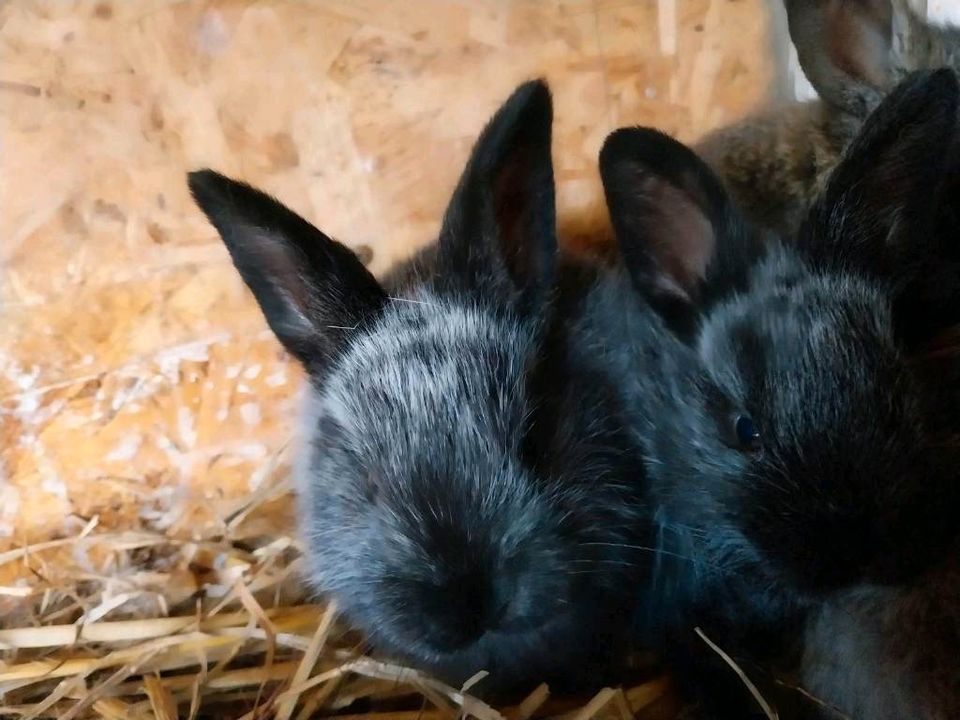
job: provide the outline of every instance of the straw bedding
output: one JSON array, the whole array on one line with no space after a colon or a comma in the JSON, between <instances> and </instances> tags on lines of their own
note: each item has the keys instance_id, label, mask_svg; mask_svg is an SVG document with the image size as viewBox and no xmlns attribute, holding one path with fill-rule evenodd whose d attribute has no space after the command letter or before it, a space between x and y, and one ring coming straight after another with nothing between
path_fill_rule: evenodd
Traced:
<instances>
[{"instance_id":1,"label":"straw bedding","mask_svg":"<svg viewBox=\"0 0 960 720\"><path fill-rule=\"evenodd\" d=\"M295 720L335 714L364 720L429 720L462 717L490 720L558 717L563 719L666 717L670 684L665 677L624 689L606 688L591 698L554 698L544 685L507 707L492 707L471 695L469 685L454 689L401 665L366 656L362 637L338 620L335 606L313 602L297 579L302 557L292 518L292 498L285 462L275 456L269 479L255 492L240 500L227 500L196 515L218 518L198 525L172 521L159 512L141 528L124 532L100 529L97 517L90 518L69 536L0 553L0 569L15 571L16 583L0 587L0 717L79 719L269 718ZM179 508L180 519L190 516L190 509Z\"/></svg>"}]
</instances>

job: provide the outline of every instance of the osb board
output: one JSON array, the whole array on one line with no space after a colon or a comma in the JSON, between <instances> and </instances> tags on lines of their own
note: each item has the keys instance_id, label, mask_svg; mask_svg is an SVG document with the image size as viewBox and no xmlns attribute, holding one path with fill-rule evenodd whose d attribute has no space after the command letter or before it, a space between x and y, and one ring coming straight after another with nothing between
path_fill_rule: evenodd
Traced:
<instances>
[{"instance_id":1,"label":"osb board","mask_svg":"<svg viewBox=\"0 0 960 720\"><path fill-rule=\"evenodd\" d=\"M71 533L95 515L103 529L175 524L187 533L210 511L205 499L247 494L263 480L262 469L289 437L300 376L273 340L213 232L188 199L184 171L206 165L259 184L371 260L376 273L430 239L466 154L483 123L519 81L542 74L552 83L556 103L555 153L562 227L573 235L604 228L595 158L605 134L621 124L651 124L689 139L742 115L763 97L771 79L764 0L516 0L335 1L63 2L0 3L0 100L2 141L0 187L0 549ZM0 569L0 582L12 582L9 565Z\"/></svg>"}]
</instances>

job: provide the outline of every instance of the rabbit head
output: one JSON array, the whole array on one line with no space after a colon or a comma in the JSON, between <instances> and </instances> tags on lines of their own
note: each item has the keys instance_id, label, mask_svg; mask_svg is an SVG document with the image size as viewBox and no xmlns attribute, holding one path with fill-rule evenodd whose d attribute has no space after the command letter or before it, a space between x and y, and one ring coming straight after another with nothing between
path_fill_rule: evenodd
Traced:
<instances>
[{"instance_id":1,"label":"rabbit head","mask_svg":"<svg viewBox=\"0 0 960 720\"><path fill-rule=\"evenodd\" d=\"M379 283L347 249L263 193L207 170L189 175L193 195L220 234L278 339L306 369L310 380L305 442L295 469L310 577L380 647L457 682L482 669L492 672L485 688L563 676L567 668L607 651L599 623L618 617L608 597L631 564L615 546L631 526L627 463L602 399L590 388L570 388L566 347L557 337L553 298L556 245L551 139L552 103L546 85L534 81L518 88L488 124L476 144L443 219L438 241ZM570 396L566 407L551 400Z\"/></svg>"},{"instance_id":2,"label":"rabbit head","mask_svg":"<svg viewBox=\"0 0 960 720\"><path fill-rule=\"evenodd\" d=\"M809 599L858 582L894 582L920 569L955 532L960 486L956 473L957 454L933 420L938 389L910 358L917 322L933 332L933 318L914 317L915 294L923 290L923 269L938 262L928 229L931 207L946 170L945 152L956 131L957 81L949 70L912 76L873 114L833 175L822 198L814 205L797 244L784 244L749 230L717 179L692 150L653 130L625 129L608 138L601 155L601 170L614 228L635 287L691 352L677 361L690 380L661 392L664 403L650 442L666 521L688 528L717 563Z\"/></svg>"}]
</instances>

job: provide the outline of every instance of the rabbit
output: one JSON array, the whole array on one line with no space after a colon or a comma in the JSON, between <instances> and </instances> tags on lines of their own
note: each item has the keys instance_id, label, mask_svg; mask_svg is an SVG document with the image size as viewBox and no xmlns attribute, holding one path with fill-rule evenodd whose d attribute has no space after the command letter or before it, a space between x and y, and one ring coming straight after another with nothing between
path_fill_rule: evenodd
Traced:
<instances>
[{"instance_id":1,"label":"rabbit","mask_svg":"<svg viewBox=\"0 0 960 720\"><path fill-rule=\"evenodd\" d=\"M551 146L552 103L549 88L540 80L521 85L488 123L476 143L446 211L437 240L378 282L349 250L264 193L207 169L194 172L187 178L192 195L219 234L276 336L309 375L302 447L294 467L309 578L378 649L456 684L484 669L490 673L480 688L497 695L540 680L572 688L600 682L611 672L625 642L643 563L639 547L648 543L641 451L622 420L616 377L598 360L589 312L616 312L591 296L610 283L620 289L605 295L621 306L631 295L628 279L596 263L558 254Z\"/></svg>"},{"instance_id":2,"label":"rabbit","mask_svg":"<svg viewBox=\"0 0 960 720\"><path fill-rule=\"evenodd\" d=\"M797 717L807 720L839 720L845 718L944 720L960 717L960 543L956 543L941 560L912 582L894 588L864 585L845 591L816 610L805 622L800 658L784 679L789 687L802 689L805 697L815 697L817 702L805 702ZM922 367L942 388L942 421L956 426L960 394L960 335L954 333L937 352L927 354Z\"/></svg>"},{"instance_id":3,"label":"rabbit","mask_svg":"<svg viewBox=\"0 0 960 720\"><path fill-rule=\"evenodd\" d=\"M956 547L944 561L914 583L898 588L863 586L843 594L818 610L807 622L798 684L823 704L808 704L806 717L827 720L843 717L876 720L953 720L960 717L960 547Z\"/></svg>"},{"instance_id":4,"label":"rabbit","mask_svg":"<svg viewBox=\"0 0 960 720\"><path fill-rule=\"evenodd\" d=\"M821 99L772 108L706 135L697 146L699 152L720 176L747 217L788 237L794 236L829 174L870 113L892 88L910 72L947 66L960 72L960 28L936 26L919 17L905 0L785 0L790 37L797 48L799 63Z\"/></svg>"},{"instance_id":5,"label":"rabbit","mask_svg":"<svg viewBox=\"0 0 960 720\"><path fill-rule=\"evenodd\" d=\"M697 679L703 700L720 717L748 717L753 702L741 688L726 690L709 679L732 674L692 632L695 626L752 668L793 667L806 618L836 594L866 585L891 586L910 582L945 553L958 532L960 446L950 440L954 425L943 415L941 384L911 357L912 337L914 293L923 293L924 269L937 262L941 249L928 232L937 204L937 191L949 174L948 148L956 140L959 87L951 70L911 74L873 111L814 202L796 238L784 238L746 222L716 174L694 151L655 130L631 127L613 132L600 151L601 175L616 240L635 287L655 316L644 329L624 330L631 318L597 318L614 327L597 332L625 338L646 361L641 372L622 364L624 402L646 457L651 508L658 526L658 556L638 620L638 634L665 647L682 674ZM921 318L932 335L942 330L935 318Z\"/></svg>"}]
</instances>

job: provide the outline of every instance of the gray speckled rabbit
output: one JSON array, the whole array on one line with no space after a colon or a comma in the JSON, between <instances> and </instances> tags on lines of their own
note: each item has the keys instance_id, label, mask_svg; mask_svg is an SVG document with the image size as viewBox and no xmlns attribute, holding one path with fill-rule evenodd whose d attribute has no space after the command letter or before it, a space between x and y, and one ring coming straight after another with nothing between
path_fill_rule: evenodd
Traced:
<instances>
[{"instance_id":1,"label":"gray speckled rabbit","mask_svg":"<svg viewBox=\"0 0 960 720\"><path fill-rule=\"evenodd\" d=\"M904 0L785 0L791 38L797 47L799 62L821 99L775 108L714 132L702 140L698 150L720 176L745 214L756 222L790 236L795 235L826 178L869 114L895 85L912 71L949 66L960 72L960 29L929 24L915 14Z\"/></svg>"},{"instance_id":2,"label":"gray speckled rabbit","mask_svg":"<svg viewBox=\"0 0 960 720\"><path fill-rule=\"evenodd\" d=\"M943 70L910 76L874 111L826 184L794 243L756 234L742 220L715 174L688 148L653 130L624 129L609 137L601 154L601 171L616 237L635 286L661 321L607 334L625 338L645 361L638 371L623 367L624 389L636 414L632 425L648 456L651 498L658 509L661 554L651 579L646 632L669 631L666 647L692 666L715 659L692 633L697 624L728 650L766 666L789 657L797 622L838 593L865 585L889 586L910 581L942 556L958 532L960 448L952 436L956 425L941 413L943 390L908 353L918 323L936 335L947 321L943 316L916 317L917 299L930 279L923 269L939 260L939 247L929 233L937 192L949 169L945 151L957 136L958 84L953 72ZM698 676L709 702L722 707L731 691L703 680L730 674L722 668ZM717 717L744 717L742 708Z\"/></svg>"},{"instance_id":3,"label":"gray speckled rabbit","mask_svg":"<svg viewBox=\"0 0 960 720\"><path fill-rule=\"evenodd\" d=\"M499 689L528 682L597 683L623 643L641 566L638 547L649 543L642 517L642 463L620 415L615 376L599 362L589 312L618 313L591 294L605 271L557 257L551 155L552 100L545 85L535 81L517 89L480 136L448 208L438 240L379 283L348 250L265 194L208 170L190 174L192 195L216 227L278 338L309 372L309 411L303 429L306 441L295 468L310 577L384 651L398 655L455 683L484 668L493 674L480 687ZM609 277L621 290L604 296L618 307L632 298L627 281Z\"/></svg>"}]
</instances>

